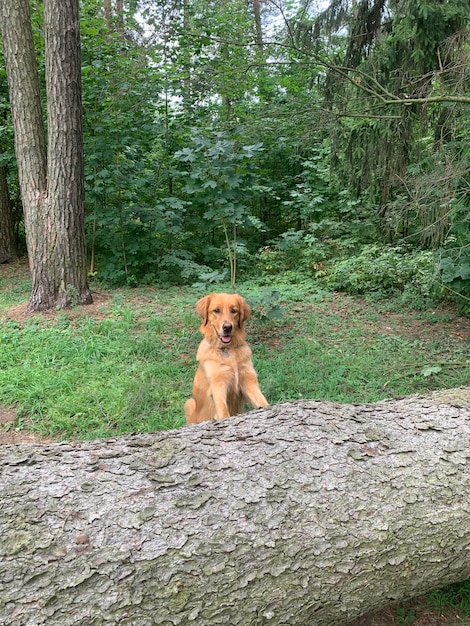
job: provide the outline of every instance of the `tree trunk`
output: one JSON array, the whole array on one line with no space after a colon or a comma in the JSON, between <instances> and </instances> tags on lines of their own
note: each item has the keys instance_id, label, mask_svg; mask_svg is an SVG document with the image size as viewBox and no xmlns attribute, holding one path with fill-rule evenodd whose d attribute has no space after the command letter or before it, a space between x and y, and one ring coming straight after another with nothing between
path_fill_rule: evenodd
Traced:
<instances>
[{"instance_id":1,"label":"tree trunk","mask_svg":"<svg viewBox=\"0 0 470 626\"><path fill-rule=\"evenodd\" d=\"M53 257L49 262L46 285L43 277L32 294L30 307L36 310L56 306L64 307L72 303L83 304L92 302L87 280L84 215L84 176L81 89L81 63L78 0L46 0L44 5L46 84L48 111L48 211L51 217L47 224L47 234L49 243L45 252L54 251ZM43 264L48 261L43 256Z\"/></svg>"},{"instance_id":2,"label":"tree trunk","mask_svg":"<svg viewBox=\"0 0 470 626\"><path fill-rule=\"evenodd\" d=\"M117 18L116 21L117 31L121 33L122 35L124 32L124 4L123 0L116 0L116 14Z\"/></svg>"},{"instance_id":3,"label":"tree trunk","mask_svg":"<svg viewBox=\"0 0 470 626\"><path fill-rule=\"evenodd\" d=\"M4 166L0 166L0 263L8 263L17 258L17 249L13 222L11 210L11 201L9 193L7 178L7 168ZM0 147L0 156L2 151Z\"/></svg>"},{"instance_id":4,"label":"tree trunk","mask_svg":"<svg viewBox=\"0 0 470 626\"><path fill-rule=\"evenodd\" d=\"M11 626L130 625L247 625L332 626L343 624L364 613L470 576L470 409L426 399L412 398L355 406L309 401L283 404L225 420L152 435L137 435L89 443L7 446L0 450L1 464L0 622Z\"/></svg>"},{"instance_id":5,"label":"tree trunk","mask_svg":"<svg viewBox=\"0 0 470 626\"><path fill-rule=\"evenodd\" d=\"M261 15L261 11L260 0L253 0L253 8L255 24L256 32L256 38L257 44L262 50L263 46L263 36Z\"/></svg>"},{"instance_id":6,"label":"tree trunk","mask_svg":"<svg viewBox=\"0 0 470 626\"><path fill-rule=\"evenodd\" d=\"M27 243L30 250L30 264L35 255L35 241L41 239L40 224L39 218L46 195L46 147L40 89L30 17L29 0L18 0L14 3L7 0L0 0L0 22L8 81L9 93L15 137L15 149L18 165L19 183L22 195Z\"/></svg>"},{"instance_id":7,"label":"tree trunk","mask_svg":"<svg viewBox=\"0 0 470 626\"><path fill-rule=\"evenodd\" d=\"M105 20L108 29L111 30L112 28L112 9L111 0L104 0L103 4Z\"/></svg>"},{"instance_id":8,"label":"tree trunk","mask_svg":"<svg viewBox=\"0 0 470 626\"><path fill-rule=\"evenodd\" d=\"M46 84L48 112L48 142L47 155L39 85L28 0L0 0L0 18L15 134L15 144L25 219L25 228L32 279L32 292L28 307L29 311L89 303L92 299L87 283L84 226L84 196L82 130L81 123L81 90L78 0L45 0L44 5Z\"/></svg>"}]
</instances>

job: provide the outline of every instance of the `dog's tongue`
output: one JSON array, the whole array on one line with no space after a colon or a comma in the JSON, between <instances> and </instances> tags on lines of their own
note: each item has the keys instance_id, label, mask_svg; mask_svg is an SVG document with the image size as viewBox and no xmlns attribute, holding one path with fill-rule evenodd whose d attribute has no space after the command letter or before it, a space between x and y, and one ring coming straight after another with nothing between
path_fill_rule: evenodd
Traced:
<instances>
[{"instance_id":1,"label":"dog's tongue","mask_svg":"<svg viewBox=\"0 0 470 626\"><path fill-rule=\"evenodd\" d=\"M221 336L220 338L223 343L230 343L231 339L231 336L229 335L225 335L227 336Z\"/></svg>"}]
</instances>

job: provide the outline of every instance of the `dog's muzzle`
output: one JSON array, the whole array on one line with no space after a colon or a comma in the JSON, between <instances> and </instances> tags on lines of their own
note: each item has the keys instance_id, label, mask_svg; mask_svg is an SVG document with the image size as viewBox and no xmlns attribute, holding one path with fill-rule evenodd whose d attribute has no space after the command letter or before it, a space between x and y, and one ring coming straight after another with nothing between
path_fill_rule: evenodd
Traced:
<instances>
[{"instance_id":1,"label":"dog's muzzle","mask_svg":"<svg viewBox=\"0 0 470 626\"><path fill-rule=\"evenodd\" d=\"M228 344L232 341L233 325L231 324L223 324L222 328L222 332L221 334L217 333L220 340L223 344Z\"/></svg>"}]
</instances>

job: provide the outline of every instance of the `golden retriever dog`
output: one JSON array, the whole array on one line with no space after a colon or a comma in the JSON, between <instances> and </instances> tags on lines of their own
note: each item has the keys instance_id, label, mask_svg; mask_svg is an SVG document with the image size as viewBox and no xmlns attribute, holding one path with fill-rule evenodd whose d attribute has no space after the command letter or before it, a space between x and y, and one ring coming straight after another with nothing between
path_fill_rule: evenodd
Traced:
<instances>
[{"instance_id":1,"label":"golden retriever dog","mask_svg":"<svg viewBox=\"0 0 470 626\"><path fill-rule=\"evenodd\" d=\"M250 314L250 306L239 294L214 293L201 298L196 305L196 311L203 320L199 330L204 336L199 346L196 357L199 364L193 383L192 397L185 404L186 419L188 423L198 423L214 419L218 420L240 413L247 402L255 408L267 406L267 402L259 387L258 380L251 358L252 352L246 341L246 335L243 324Z\"/></svg>"}]
</instances>

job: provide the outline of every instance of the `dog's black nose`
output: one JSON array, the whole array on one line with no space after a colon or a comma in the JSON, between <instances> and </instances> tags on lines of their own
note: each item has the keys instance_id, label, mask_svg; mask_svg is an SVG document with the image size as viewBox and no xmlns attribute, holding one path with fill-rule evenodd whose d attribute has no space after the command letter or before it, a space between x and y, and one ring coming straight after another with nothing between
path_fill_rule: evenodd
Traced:
<instances>
[{"instance_id":1,"label":"dog's black nose","mask_svg":"<svg viewBox=\"0 0 470 626\"><path fill-rule=\"evenodd\" d=\"M232 324L228 323L224 323L222 327L224 334L228 335L229 334L232 332L233 326Z\"/></svg>"}]
</instances>

